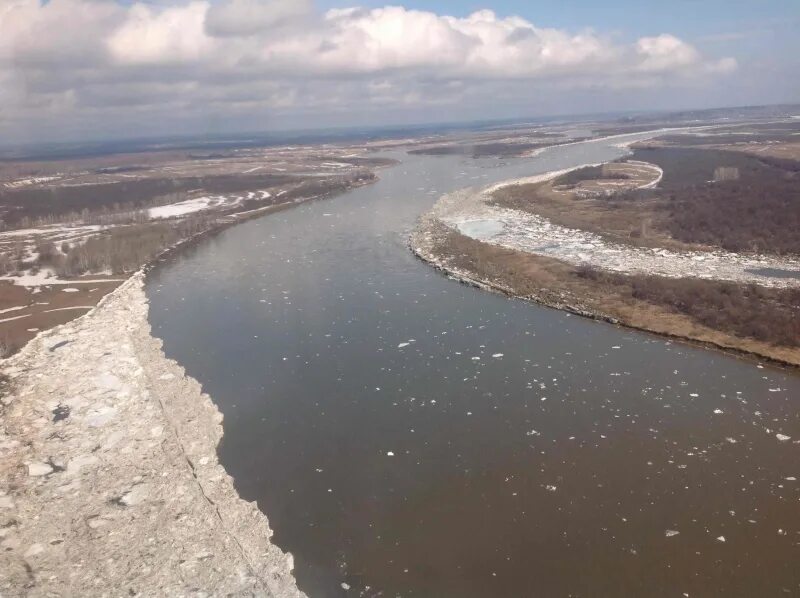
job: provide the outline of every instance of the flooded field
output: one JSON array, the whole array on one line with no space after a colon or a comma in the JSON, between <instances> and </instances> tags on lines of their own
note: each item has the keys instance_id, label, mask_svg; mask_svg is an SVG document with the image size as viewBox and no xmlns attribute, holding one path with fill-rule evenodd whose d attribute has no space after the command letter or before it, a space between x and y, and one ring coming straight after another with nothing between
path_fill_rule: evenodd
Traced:
<instances>
[{"instance_id":1,"label":"flooded field","mask_svg":"<svg viewBox=\"0 0 800 598\"><path fill-rule=\"evenodd\" d=\"M305 205L237 226L170 259L150 274L148 288L154 333L164 340L165 351L197 378L225 414L221 459L244 499L255 500L268 516L278 545L294 555L299 586L312 596L621 596L793 595L800 592L800 417L800 377L791 373L500 297L449 280L413 258L404 243L417 218L444 192L618 157L625 150L595 142L557 148L525 161L400 155L404 163L381 173L381 181L327 201Z\"/></svg>"}]
</instances>

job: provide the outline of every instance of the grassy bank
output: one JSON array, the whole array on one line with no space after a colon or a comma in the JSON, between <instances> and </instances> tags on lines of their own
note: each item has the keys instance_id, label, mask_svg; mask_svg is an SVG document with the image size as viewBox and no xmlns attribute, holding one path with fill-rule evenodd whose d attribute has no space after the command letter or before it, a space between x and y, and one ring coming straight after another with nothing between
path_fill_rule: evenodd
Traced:
<instances>
[{"instance_id":1,"label":"grassy bank","mask_svg":"<svg viewBox=\"0 0 800 598\"><path fill-rule=\"evenodd\" d=\"M672 293L662 292L661 282L644 277L600 274L553 259L483 243L460 234L435 221L427 221L423 235L418 231L411 244L418 256L460 279L480 284L503 293L588 317L724 350L732 353L765 359L779 364L800 367L800 337L796 334L800 308L796 290L762 289L732 289L730 283L690 280L668 280ZM418 240L425 236L427 244Z\"/></svg>"}]
</instances>

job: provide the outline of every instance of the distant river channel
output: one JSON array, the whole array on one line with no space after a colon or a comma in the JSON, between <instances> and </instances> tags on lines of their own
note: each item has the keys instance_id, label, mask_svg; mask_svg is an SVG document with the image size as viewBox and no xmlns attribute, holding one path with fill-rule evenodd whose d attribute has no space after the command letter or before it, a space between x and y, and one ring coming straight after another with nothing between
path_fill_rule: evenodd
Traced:
<instances>
[{"instance_id":1,"label":"distant river channel","mask_svg":"<svg viewBox=\"0 0 800 598\"><path fill-rule=\"evenodd\" d=\"M147 286L154 334L164 340L165 352L201 382L225 416L220 458L244 499L257 501L275 532L273 541L294 555L297 584L311 596L525 597L530 596L771 596L800 593L800 375L491 294L452 281L414 258L405 243L418 218L443 193L622 156L618 138L551 149L533 158L508 160L393 155L403 163L380 172L379 183L241 224L174 255L150 273Z\"/></svg>"}]
</instances>

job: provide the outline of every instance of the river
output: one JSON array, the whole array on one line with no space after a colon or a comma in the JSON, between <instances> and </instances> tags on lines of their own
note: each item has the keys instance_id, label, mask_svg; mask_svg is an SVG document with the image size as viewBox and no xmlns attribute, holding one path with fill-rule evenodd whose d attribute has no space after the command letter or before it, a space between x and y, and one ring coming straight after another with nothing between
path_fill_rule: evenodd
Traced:
<instances>
[{"instance_id":1,"label":"river","mask_svg":"<svg viewBox=\"0 0 800 598\"><path fill-rule=\"evenodd\" d=\"M396 155L403 164L381 171L379 183L241 224L169 258L150 273L147 288L154 334L163 339L165 351L199 380L225 415L220 457L243 498L257 501L275 531L274 542L294 555L299 586L311 596L688 596L776 594L800 592L800 418L800 378L796 374L490 294L449 280L414 258L405 243L416 220L444 192L618 157L624 153L612 140L553 148L532 159L504 160Z\"/></svg>"}]
</instances>

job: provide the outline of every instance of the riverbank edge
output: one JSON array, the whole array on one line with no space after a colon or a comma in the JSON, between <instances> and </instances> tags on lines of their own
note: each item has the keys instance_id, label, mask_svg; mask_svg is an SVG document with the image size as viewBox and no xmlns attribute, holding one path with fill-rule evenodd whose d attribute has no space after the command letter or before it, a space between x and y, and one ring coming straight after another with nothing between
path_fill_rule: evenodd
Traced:
<instances>
[{"instance_id":1,"label":"riverbank edge","mask_svg":"<svg viewBox=\"0 0 800 598\"><path fill-rule=\"evenodd\" d=\"M718 351L727 355L746 359L751 361L768 363L772 365L793 370L800 370L800 362L793 362L760 352L746 350L688 336L670 333L641 326L637 326L599 311L551 299L543 295L523 295L511 288L480 277L474 272L469 272L447 265L441 257L430 248L428 236L433 235L433 229L437 223L445 228L451 228L436 218L432 210L419 219L416 227L407 239L407 246L417 259L439 271L450 278L467 285L515 299L522 300L607 324L656 335L663 338L706 349Z\"/></svg>"},{"instance_id":2,"label":"riverbank edge","mask_svg":"<svg viewBox=\"0 0 800 598\"><path fill-rule=\"evenodd\" d=\"M223 434L221 413L199 384L177 362L164 356L162 342L151 334L142 270L101 300L93 310L75 320L42 333L18 353L0 364L9 388L3 396L3 427L0 445L6 455L0 503L4 526L0 588L5 595L84 595L101 592L117 594L127 587L142 595L187 593L201 590L235 595L302 596L293 578L293 557L272 544L268 519L254 504L239 498L232 479L217 460L217 448ZM104 554L102 561L75 562L75 555ZM114 528L109 534L91 524L106 521ZM55 408L69 413L63 420L49 415ZM89 456L84 451L88 443L96 446ZM194 560L201 569L187 570ZM115 562L112 571L105 560Z\"/></svg>"},{"instance_id":3,"label":"riverbank edge","mask_svg":"<svg viewBox=\"0 0 800 598\"><path fill-rule=\"evenodd\" d=\"M217 449L223 437L222 415L211 398L177 361L165 357L162 341L154 336L148 319L149 303L144 290L146 275L162 261L236 225L277 212L341 195L336 192L224 215L212 226L165 248L101 299L89 311L57 326L40 331L17 352L0 361L0 585L0 594L8 596L117 594L127 585L129 595L169 595L195 593L297 598L306 597L295 584L293 557L271 542L272 532L266 514L239 496L233 480L218 460ZM87 491L69 512L72 521L61 528L59 540L52 540L53 526L33 523L63 518L64 506L58 500L42 501L42 484L56 473L69 470L69 462L83 462L84 455L74 456L63 446L53 466L50 444L27 436L32 430L60 420L50 415L70 401L63 388L74 379L91 377L80 366L64 367L53 359L76 353L77 346L61 349L61 338L78 336L100 342L109 333L119 333L121 325L135 348L133 356L106 352L101 357L111 356L110 371L135 360L152 385L134 388L148 398L146 406L119 418L122 430L167 429L175 441L171 457L179 466L151 458L146 465L168 480L188 476L196 488L190 509L207 511L200 519L214 524L206 536L189 540L166 537L162 526L153 529L140 519L123 532L130 537L127 550L136 550L136 535L152 550L153 535L158 537L156 560L173 561L171 570L154 577L150 566L135 562L133 553L107 559L127 571L123 578L109 573L103 563L78 563L82 574L94 580L84 587L75 582L75 555L113 552L98 538L89 539L73 522L102 521L109 504L120 506L120 491L98 507L89 499L109 485L96 479L84 483ZM142 483L136 465L115 462L113 450L101 466L112 472L115 485L137 489ZM69 547L74 556L47 563L44 539ZM193 577L183 568L200 554L204 573ZM71 438L91 437L91 424L71 429ZM173 550L177 542L188 558L169 558L161 553ZM379 181L375 171L373 177L348 187L347 191ZM79 464L80 477L91 478L98 472ZM144 421L143 412L161 413L159 418ZM109 409L108 402L87 408L95 411ZM125 315L134 314L135 323L125 324ZM85 394L103 393L102 389L91 388ZM34 390L50 386L45 395ZM169 483L162 494L169 495ZM182 519L186 513L172 513Z\"/></svg>"},{"instance_id":4,"label":"riverbank edge","mask_svg":"<svg viewBox=\"0 0 800 598\"><path fill-rule=\"evenodd\" d=\"M76 587L66 579L69 560L45 568L51 573L47 585L38 585L43 574L29 548L43 546L35 528L25 530L26 520L54 519L52 508L62 508L57 501L47 505L36 498L42 496L40 484L53 473L41 477L30 472L53 459L35 439L19 435L42 425L41 414L47 412L68 379L87 374L74 367L64 368L52 360L77 349L64 347L54 354L55 341L69 334L99 341L109 332L109 321L123 325L132 314L125 337L132 340L134 355L114 355L110 370L116 370L121 361L136 359L142 372L152 381L158 371L158 382L149 389L138 387L134 390L152 394L145 409L153 411L156 404L162 416L142 422L141 410L131 414L123 427L139 430L146 422L150 429L165 428L175 437L185 465L198 489L194 501L198 508L211 508L222 528L209 531L209 535L182 545L185 552L206 555L203 565L212 571L229 573L215 576L205 585L176 569L161 577L145 593L193 592L201 589L216 593L226 586L230 595L305 597L295 584L292 556L271 543L272 532L266 514L237 494L233 480L218 461L217 448L223 436L222 416L210 396L204 393L199 382L187 375L182 366L164 355L162 341L153 335L148 318L149 302L144 291L146 274L170 256L240 223L327 197L316 197L274 205L225 217L214 226L165 249L103 298L88 312L56 327L41 331L18 352L0 362L0 373L7 381L1 396L0 413L3 417L0 445L7 466L0 468L5 482L0 487L0 524L13 531L0 534L6 565L1 568L8 576L0 574L0 589L8 595L30 595L54 593L80 594L100 588ZM137 487L139 476L126 465L114 462L113 453L101 466L113 470L117 482ZM77 553L96 553L103 542L69 537L72 530L62 530L60 543L72 543L71 550ZM113 593L122 587L123 580L103 572L102 590ZM163 474L175 466L151 460L147 464ZM87 492L101 492L105 484L94 480L84 485ZM158 529L159 545L170 547L175 542ZM87 428L70 430L73 437L91 436ZM135 523L130 536L140 535L146 527ZM68 465L71 460L68 449L58 459ZM92 478L93 472L83 465L80 476ZM126 574L124 584L145 581ZM46 397L31 389L49 386ZM81 508L69 512L75 520L81 519ZM54 574L53 568L64 567L64 575ZM84 513L91 521L103 515ZM24 455L15 449L26 445ZM188 452L203 456L193 460ZM377 177L362 184L376 183Z\"/></svg>"}]
</instances>

